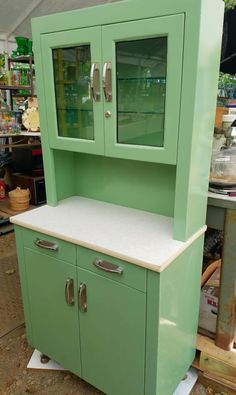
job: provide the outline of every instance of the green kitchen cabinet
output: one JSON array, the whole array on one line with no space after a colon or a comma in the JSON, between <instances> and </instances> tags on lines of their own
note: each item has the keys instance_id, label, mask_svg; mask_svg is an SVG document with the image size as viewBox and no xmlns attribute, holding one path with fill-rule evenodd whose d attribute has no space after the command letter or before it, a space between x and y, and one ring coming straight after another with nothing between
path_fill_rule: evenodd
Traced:
<instances>
[{"instance_id":1,"label":"green kitchen cabinet","mask_svg":"<svg viewBox=\"0 0 236 395\"><path fill-rule=\"evenodd\" d=\"M207 201L208 181L213 133L224 8L223 0L215 0L213 10L211 0L145 0L126 0L33 19L32 23L36 74L47 200L45 206L14 216L11 220L16 226L16 238L27 335L29 343L108 395L172 395L194 359L197 328L203 243Z\"/></svg>"},{"instance_id":2,"label":"green kitchen cabinet","mask_svg":"<svg viewBox=\"0 0 236 395\"><path fill-rule=\"evenodd\" d=\"M184 15L174 15L170 16L74 30L63 32L47 34L42 37L42 49L46 56L43 57L43 68L48 77L45 86L49 127L52 131L49 136L50 146L54 148L91 153L108 156L165 163L176 163L178 128L178 117L180 106L180 94L181 86Z\"/></svg>"},{"instance_id":3,"label":"green kitchen cabinet","mask_svg":"<svg viewBox=\"0 0 236 395\"><path fill-rule=\"evenodd\" d=\"M17 248L23 293L27 335L31 345L102 391L107 394L163 395L172 394L194 357L194 341L198 315L198 299L200 291L199 285L201 268L202 236L197 239L178 256L167 269L158 273L90 249L69 243L54 237L16 226ZM68 255L68 262L64 254L66 250ZM74 250L77 254L74 262Z\"/></svg>"}]
</instances>

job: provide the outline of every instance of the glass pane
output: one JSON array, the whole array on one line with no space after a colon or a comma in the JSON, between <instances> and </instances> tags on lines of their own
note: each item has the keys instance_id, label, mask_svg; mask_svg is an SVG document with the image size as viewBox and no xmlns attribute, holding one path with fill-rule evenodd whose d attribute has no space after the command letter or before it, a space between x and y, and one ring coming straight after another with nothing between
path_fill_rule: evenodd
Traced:
<instances>
[{"instance_id":1,"label":"glass pane","mask_svg":"<svg viewBox=\"0 0 236 395\"><path fill-rule=\"evenodd\" d=\"M164 145L164 129L165 107L167 52L167 37L154 38L123 42L116 43L117 75L117 143L161 147Z\"/></svg>"},{"instance_id":2,"label":"glass pane","mask_svg":"<svg viewBox=\"0 0 236 395\"><path fill-rule=\"evenodd\" d=\"M68 48L59 48L53 50L54 79L55 87L57 113L58 129L58 136L65 137L94 140L94 129L93 104L90 92L90 75L91 61L90 46L87 45Z\"/></svg>"}]
</instances>

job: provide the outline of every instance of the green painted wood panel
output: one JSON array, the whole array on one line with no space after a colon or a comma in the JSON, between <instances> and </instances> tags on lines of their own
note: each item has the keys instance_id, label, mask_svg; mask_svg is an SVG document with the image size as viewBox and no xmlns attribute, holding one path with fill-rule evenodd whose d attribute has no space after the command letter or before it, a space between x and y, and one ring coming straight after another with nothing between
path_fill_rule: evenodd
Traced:
<instances>
[{"instance_id":1,"label":"green painted wood panel","mask_svg":"<svg viewBox=\"0 0 236 395\"><path fill-rule=\"evenodd\" d=\"M195 347L198 321L200 294L200 283L202 263L203 237L202 235L170 265L164 271L159 274L148 270L147 291L147 323L146 366L146 382L145 395L172 395L174 391L190 366L195 356Z\"/></svg>"},{"instance_id":2,"label":"green painted wood panel","mask_svg":"<svg viewBox=\"0 0 236 395\"><path fill-rule=\"evenodd\" d=\"M29 299L28 299L32 332L32 345L40 351L59 363L65 368L79 375L81 374L81 367L79 337L78 310L76 295L74 305L67 305L65 298L65 287L67 279L70 278L74 280L74 295L77 294L76 281L76 267L47 255L39 253L24 247L24 258Z\"/></svg>"},{"instance_id":3,"label":"green painted wood panel","mask_svg":"<svg viewBox=\"0 0 236 395\"><path fill-rule=\"evenodd\" d=\"M69 178L73 177L76 184L76 194L82 196L107 202L160 214L172 217L174 212L175 182L175 166L150 163L138 161L133 161L111 158L101 157L94 155L76 154L76 166L73 173L68 175Z\"/></svg>"},{"instance_id":4,"label":"green painted wood panel","mask_svg":"<svg viewBox=\"0 0 236 395\"><path fill-rule=\"evenodd\" d=\"M76 265L76 246L73 244L63 240L60 240L52 236L46 235L39 232L34 231L25 228L22 230L24 246L43 254L51 256L52 258L56 258L67 262ZM38 239L43 240L54 244L57 246L57 250L51 250L40 247L35 244L35 241Z\"/></svg>"},{"instance_id":5,"label":"green painted wood panel","mask_svg":"<svg viewBox=\"0 0 236 395\"><path fill-rule=\"evenodd\" d=\"M47 107L47 119L48 127L50 131L49 136L49 142L51 147L73 151L102 154L104 153L104 136L102 132L103 118L103 108L102 101L93 102L94 136L94 140L90 139L68 137L76 133L76 125L72 119L65 122L64 128L66 134L66 127L68 130L68 136L63 137L60 135L63 131L62 124L62 119L58 124L57 117L57 106L62 105L66 101L61 99L60 102L56 103L56 95L53 68L53 57L52 50L60 48L69 48L84 45L89 45L91 50L91 63L98 62L101 68L101 27L94 27L87 29L78 29L74 31L61 32L56 34L49 34L41 36L41 50L44 54L42 61L43 71L47 76L47 81L45 85L45 103ZM90 96L89 88L86 96ZM101 85L101 77L100 80L100 92L102 88ZM63 116L63 110L58 112ZM65 85L71 82L66 80ZM78 127L78 137L79 135L79 125ZM76 86L80 83L78 80ZM81 66L78 63L78 68ZM85 104L80 105L85 107Z\"/></svg>"},{"instance_id":6,"label":"green painted wood panel","mask_svg":"<svg viewBox=\"0 0 236 395\"><path fill-rule=\"evenodd\" d=\"M78 268L78 287L81 283L86 284L87 292L87 312L79 312L81 336L82 374L82 378L98 388L107 394L118 395L144 395L144 389L145 337L145 323L146 301L145 293L115 282L109 279L83 269Z\"/></svg>"},{"instance_id":7,"label":"green painted wood panel","mask_svg":"<svg viewBox=\"0 0 236 395\"><path fill-rule=\"evenodd\" d=\"M77 265L82 268L93 272L104 277L117 282L136 289L145 292L146 290L146 269L126 262L116 258L79 246L77 248ZM94 263L96 259L100 259L113 264L117 265L124 270L122 275L106 272L95 266Z\"/></svg>"},{"instance_id":8,"label":"green painted wood panel","mask_svg":"<svg viewBox=\"0 0 236 395\"><path fill-rule=\"evenodd\" d=\"M220 59L224 6L223 1L214 2L214 18L212 18L212 0L201 0L201 15L197 16L192 12L187 12L186 17L184 48L183 76L182 87L180 121L176 183L174 238L180 240L186 240L205 224L210 163L216 106L218 80Z\"/></svg>"},{"instance_id":9,"label":"green painted wood panel","mask_svg":"<svg viewBox=\"0 0 236 395\"><path fill-rule=\"evenodd\" d=\"M103 62L111 61L112 65L112 90L113 100L110 102L104 102L104 111L111 111L111 117L105 119L105 155L123 158L154 162L176 164L177 145L179 120L179 112L181 85L182 69L182 56L183 44L184 22L184 15L173 15L167 17L153 18L145 20L106 26L102 28L102 52ZM156 37L167 37L168 42L166 87L164 127L164 146L160 147L125 144L118 143L118 138L120 129L117 130L117 75L116 64L117 60L116 53L116 42L131 42L136 40ZM148 134L153 133L156 128L157 119L154 124L147 125L147 121L141 126ZM130 101L135 100L130 93ZM137 123L135 127L137 129L140 125ZM127 127L126 133L129 132ZM137 121L139 115L137 113Z\"/></svg>"},{"instance_id":10,"label":"green painted wood panel","mask_svg":"<svg viewBox=\"0 0 236 395\"><path fill-rule=\"evenodd\" d=\"M76 168L75 154L70 151L58 150L54 149L53 152L55 166L57 170L55 174L56 191L56 195L57 201L76 195L76 181L75 166ZM51 186L50 182L46 184L49 191L53 187Z\"/></svg>"},{"instance_id":11,"label":"green painted wood panel","mask_svg":"<svg viewBox=\"0 0 236 395\"><path fill-rule=\"evenodd\" d=\"M29 298L29 291L27 281L26 273L26 269L24 257L24 251L23 232L23 228L19 226L15 225L14 224L14 228L16 244L18 262L19 274L20 276L21 292L23 304L25 323L26 329L27 339L30 345L33 346L32 330L32 326L30 313Z\"/></svg>"},{"instance_id":12,"label":"green painted wood panel","mask_svg":"<svg viewBox=\"0 0 236 395\"><path fill-rule=\"evenodd\" d=\"M53 151L47 145L48 135L52 131L47 125L45 103L45 86L47 82L42 66L40 36L42 34L80 28L86 28L90 26L114 24L160 16L185 14L183 69L183 78L181 90L181 102L177 164L177 179L175 199L175 226L174 235L175 239L185 240L204 224L206 211L206 196L208 179L210 149L212 135L217 84L217 68L219 64L220 45L224 6L222 0L216 0L214 4L215 17L212 19L212 0L202 0L198 3L194 0L182 0L175 2L168 0L161 2L150 0L144 6L142 0L129 0L103 6L93 7L65 13L36 18L33 22L34 47L36 66L38 91L44 153L45 173L47 188L47 198L50 205L57 204L57 194L55 182L55 167Z\"/></svg>"},{"instance_id":13,"label":"green painted wood panel","mask_svg":"<svg viewBox=\"0 0 236 395\"><path fill-rule=\"evenodd\" d=\"M148 18L158 16L164 16L173 14L188 13L192 12L196 18L199 18L200 11L203 0L198 2L194 0L179 0L175 2L172 0L159 1L153 0L149 0L144 4L142 0L133 0L125 1L121 0L116 3L112 4L98 5L102 3L98 0L96 7L87 7L87 2L82 5L79 10L36 18L32 19L32 26L33 32L43 33L48 32L53 32L72 29L76 29L79 26L84 27L97 25L99 20L101 25L106 25L123 21L128 21ZM222 0L216 0L215 5L222 4Z\"/></svg>"}]
</instances>

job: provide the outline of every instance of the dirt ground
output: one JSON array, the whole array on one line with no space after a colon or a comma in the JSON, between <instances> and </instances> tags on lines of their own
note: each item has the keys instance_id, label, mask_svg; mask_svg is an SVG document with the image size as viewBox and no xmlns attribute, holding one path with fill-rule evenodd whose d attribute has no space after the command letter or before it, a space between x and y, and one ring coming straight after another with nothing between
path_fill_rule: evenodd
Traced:
<instances>
[{"instance_id":1,"label":"dirt ground","mask_svg":"<svg viewBox=\"0 0 236 395\"><path fill-rule=\"evenodd\" d=\"M46 395L99 395L103 394L85 382L69 372L55 371L47 371L28 369L26 367L32 354L33 350L27 343L24 326L21 326L2 338L0 341L0 395L27 395L31 394ZM206 390L198 383L190 395L204 395L211 394L213 393Z\"/></svg>"},{"instance_id":2,"label":"dirt ground","mask_svg":"<svg viewBox=\"0 0 236 395\"><path fill-rule=\"evenodd\" d=\"M27 365L34 350L27 343L24 324L17 327L13 327L11 331L0 338L0 395L26 395L30 394L47 395L99 395L103 394L76 376L69 372L60 371L27 369ZM15 253L15 248L14 233L12 233L0 238L0 257L9 256ZM213 395L213 391L204 388L201 384L197 383L190 395Z\"/></svg>"}]
</instances>

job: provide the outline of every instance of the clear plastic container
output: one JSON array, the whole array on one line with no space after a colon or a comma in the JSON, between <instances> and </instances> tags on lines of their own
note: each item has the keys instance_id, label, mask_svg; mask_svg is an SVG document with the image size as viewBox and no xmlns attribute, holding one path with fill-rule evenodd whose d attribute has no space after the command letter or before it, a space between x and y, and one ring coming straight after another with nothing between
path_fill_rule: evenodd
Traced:
<instances>
[{"instance_id":1,"label":"clear plastic container","mask_svg":"<svg viewBox=\"0 0 236 395\"><path fill-rule=\"evenodd\" d=\"M213 151L212 156L211 165L210 180L209 180L211 184L226 185L236 185L236 147L230 147L230 148L217 151Z\"/></svg>"}]
</instances>

